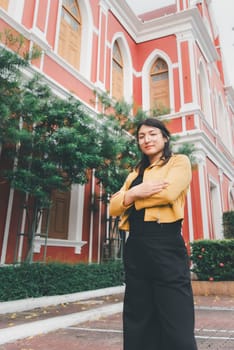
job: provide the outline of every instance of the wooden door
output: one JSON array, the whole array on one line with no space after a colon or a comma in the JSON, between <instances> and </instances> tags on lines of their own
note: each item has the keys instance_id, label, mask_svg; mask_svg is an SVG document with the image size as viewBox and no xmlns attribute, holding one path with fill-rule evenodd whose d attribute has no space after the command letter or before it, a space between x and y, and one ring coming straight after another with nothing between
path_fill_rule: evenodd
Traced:
<instances>
[{"instance_id":1,"label":"wooden door","mask_svg":"<svg viewBox=\"0 0 234 350\"><path fill-rule=\"evenodd\" d=\"M49 218L49 225L48 236L49 238L64 239L68 239L69 212L70 206L70 191L66 192L54 191L52 195L52 204L50 209ZM41 231L44 232L46 231L46 222L48 214L48 211L44 211L42 219L42 227Z\"/></svg>"}]
</instances>

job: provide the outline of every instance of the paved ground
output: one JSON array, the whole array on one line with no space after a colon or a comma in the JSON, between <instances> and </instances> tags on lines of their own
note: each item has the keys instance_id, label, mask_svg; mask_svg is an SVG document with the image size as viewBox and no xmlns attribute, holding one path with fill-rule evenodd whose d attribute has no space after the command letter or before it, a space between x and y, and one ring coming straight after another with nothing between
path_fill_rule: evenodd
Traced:
<instances>
[{"instance_id":1,"label":"paved ground","mask_svg":"<svg viewBox=\"0 0 234 350\"><path fill-rule=\"evenodd\" d=\"M80 313L89 313L88 317L97 310L117 306L110 314L98 314L90 321L87 319L83 322L76 323L62 327L58 330L47 333L40 334L0 345L0 350L92 350L122 350L122 316L118 306L122 306L122 294L115 294L76 302L41 308L30 311L0 315L0 324L1 332L17 329L15 326L29 327L33 324L37 325L36 321L40 322L47 319L57 321L63 317L71 317ZM196 336L199 350L234 350L234 298L213 296L201 297L195 297L196 317Z\"/></svg>"}]
</instances>

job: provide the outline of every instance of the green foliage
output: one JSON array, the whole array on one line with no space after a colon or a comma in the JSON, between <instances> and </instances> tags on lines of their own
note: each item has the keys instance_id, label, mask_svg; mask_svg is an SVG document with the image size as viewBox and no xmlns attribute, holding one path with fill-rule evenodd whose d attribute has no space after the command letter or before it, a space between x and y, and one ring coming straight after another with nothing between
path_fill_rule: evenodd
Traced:
<instances>
[{"instance_id":1,"label":"green foliage","mask_svg":"<svg viewBox=\"0 0 234 350\"><path fill-rule=\"evenodd\" d=\"M150 111L150 115L154 117L157 117L168 114L170 113L170 109L169 108L164 106L165 105L159 104L161 105L155 105L155 107Z\"/></svg>"},{"instance_id":2,"label":"green foliage","mask_svg":"<svg viewBox=\"0 0 234 350\"><path fill-rule=\"evenodd\" d=\"M19 57L15 54L9 52L1 48L0 51L0 114L1 118L0 137L0 142L6 141L10 141L14 135L14 129L18 121L13 117L20 111L20 101L21 97L19 89L19 71L18 67L25 67L27 64L27 62ZM11 113L12 117L8 118Z\"/></svg>"},{"instance_id":3,"label":"green foliage","mask_svg":"<svg viewBox=\"0 0 234 350\"><path fill-rule=\"evenodd\" d=\"M196 158L194 157L194 153L196 149L195 148L194 144L186 143L182 143L184 144L180 145L175 153L184 154L188 156L189 156L191 163L193 167L196 166L197 162Z\"/></svg>"},{"instance_id":4,"label":"green foliage","mask_svg":"<svg viewBox=\"0 0 234 350\"><path fill-rule=\"evenodd\" d=\"M39 77L35 77L21 88L20 109L13 114L8 115L7 119L9 128L6 130L4 125L0 125L3 147L7 142L11 142L11 147L6 149L6 154L9 160L17 157L17 167L4 172L3 175L11 182L11 186L19 190L30 194L37 199L39 205L44 206L48 203L52 190L55 189L63 191L69 190L72 183L85 183L87 180L87 169L95 168L102 161L100 134L96 134L96 130L92 118L83 111L81 103L76 100L71 98L64 100L54 97L47 86L42 84Z\"/></svg>"},{"instance_id":5,"label":"green foliage","mask_svg":"<svg viewBox=\"0 0 234 350\"><path fill-rule=\"evenodd\" d=\"M112 156L109 151L106 158L107 148L103 147L101 125L85 112L83 105L72 97L64 100L54 96L48 86L42 83L42 77L34 76L30 81L23 81L19 69L27 65L27 61L1 47L0 52L0 105L1 110L0 133L0 141L4 149L4 156L12 164L17 158L17 166L1 171L1 176L9 181L13 187L25 193L32 195L37 202L37 207L49 207L51 193L54 189L64 191L69 190L72 183L84 184L88 179L87 171L104 163L104 159Z\"/></svg>"},{"instance_id":6,"label":"green foliage","mask_svg":"<svg viewBox=\"0 0 234 350\"><path fill-rule=\"evenodd\" d=\"M223 225L224 237L227 239L233 239L234 237L234 211L223 212Z\"/></svg>"},{"instance_id":7,"label":"green foliage","mask_svg":"<svg viewBox=\"0 0 234 350\"><path fill-rule=\"evenodd\" d=\"M195 241L191 243L192 250L191 259L193 263L192 271L196 273L199 279L204 281L208 280L221 281L227 281L234 280L234 240L201 240Z\"/></svg>"},{"instance_id":8,"label":"green foliage","mask_svg":"<svg viewBox=\"0 0 234 350\"><path fill-rule=\"evenodd\" d=\"M1 287L0 292L0 301L16 300L20 299L45 296L68 294L78 292L103 288L121 285L123 284L123 267L120 261L101 264L68 264L54 263L42 264L38 263L30 264L23 264L19 266L8 266L0 268L0 283Z\"/></svg>"}]
</instances>

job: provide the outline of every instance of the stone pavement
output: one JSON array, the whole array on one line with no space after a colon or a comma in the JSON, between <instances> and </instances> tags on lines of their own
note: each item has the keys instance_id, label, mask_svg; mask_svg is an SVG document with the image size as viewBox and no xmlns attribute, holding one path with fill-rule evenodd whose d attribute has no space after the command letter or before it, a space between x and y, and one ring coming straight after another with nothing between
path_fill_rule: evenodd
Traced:
<instances>
[{"instance_id":1,"label":"stone pavement","mask_svg":"<svg viewBox=\"0 0 234 350\"><path fill-rule=\"evenodd\" d=\"M118 287L96 291L93 291L88 294L77 293L76 300L61 302L55 305L42 306L32 309L16 312L5 313L6 311L0 309L0 350L92 350L122 350L122 309L123 287ZM234 298L223 296L195 296L196 336L199 350L211 349L214 350L234 350Z\"/></svg>"}]
</instances>

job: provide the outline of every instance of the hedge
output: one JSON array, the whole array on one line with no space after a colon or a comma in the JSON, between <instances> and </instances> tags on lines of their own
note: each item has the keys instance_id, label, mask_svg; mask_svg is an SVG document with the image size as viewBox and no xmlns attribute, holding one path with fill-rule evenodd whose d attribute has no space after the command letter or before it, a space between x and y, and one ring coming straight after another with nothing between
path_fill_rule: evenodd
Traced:
<instances>
[{"instance_id":1,"label":"hedge","mask_svg":"<svg viewBox=\"0 0 234 350\"><path fill-rule=\"evenodd\" d=\"M226 240L198 240L190 243L191 247L191 256L192 266L191 270L196 274L199 280L204 281L208 280L213 281L234 281L234 239L228 239Z\"/></svg>"},{"instance_id":2,"label":"hedge","mask_svg":"<svg viewBox=\"0 0 234 350\"><path fill-rule=\"evenodd\" d=\"M26 264L15 266L5 266L0 268L0 301L5 301L22 299L26 298L67 294L84 291L115 286L123 284L123 269L122 262L118 261L111 262L100 264L72 264L52 263L44 264L40 263Z\"/></svg>"}]
</instances>

